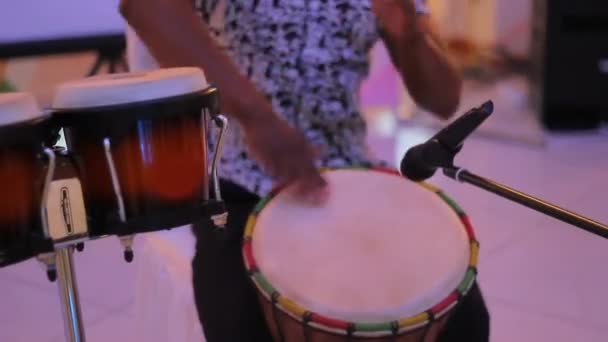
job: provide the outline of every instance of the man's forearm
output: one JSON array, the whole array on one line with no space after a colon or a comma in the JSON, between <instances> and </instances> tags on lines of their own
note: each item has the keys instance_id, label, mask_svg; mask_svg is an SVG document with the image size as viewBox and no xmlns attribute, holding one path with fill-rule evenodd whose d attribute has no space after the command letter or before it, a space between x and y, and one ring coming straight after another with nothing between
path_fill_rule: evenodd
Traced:
<instances>
[{"instance_id":1,"label":"man's forearm","mask_svg":"<svg viewBox=\"0 0 608 342\"><path fill-rule=\"evenodd\" d=\"M402 76L404 82L414 100L423 107L444 118L451 116L456 110L460 100L462 81L457 70L448 59L438 42L430 33L420 32L413 36L408 36L406 40L396 36L385 36L384 39L390 51L394 63Z\"/></svg>"},{"instance_id":2,"label":"man's forearm","mask_svg":"<svg viewBox=\"0 0 608 342\"><path fill-rule=\"evenodd\" d=\"M220 89L222 109L243 123L257 119L252 116L253 111L273 113L269 104L248 79L242 75L226 54L222 52L210 35L206 26L195 13L189 1L183 0L122 0L121 5L121 12L129 24L137 33L162 67L196 66L203 69L207 78Z\"/></svg>"}]
</instances>

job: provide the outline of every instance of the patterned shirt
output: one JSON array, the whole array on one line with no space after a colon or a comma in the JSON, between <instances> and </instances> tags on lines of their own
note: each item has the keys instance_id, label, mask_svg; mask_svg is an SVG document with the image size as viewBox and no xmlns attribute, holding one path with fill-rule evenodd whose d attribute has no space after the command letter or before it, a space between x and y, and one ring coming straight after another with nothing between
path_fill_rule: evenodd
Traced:
<instances>
[{"instance_id":1,"label":"patterned shirt","mask_svg":"<svg viewBox=\"0 0 608 342\"><path fill-rule=\"evenodd\" d=\"M195 6L206 23L219 46L224 50L237 66L267 97L276 112L292 126L304 133L311 144L320 149L321 154L317 164L321 167L344 167L353 165L378 164L369 154L366 145L366 125L358 107L358 91L369 70L369 52L379 38L378 23L368 0L195 0ZM219 171L221 177L240 185L252 192L262 196L268 193L273 185L273 180L249 155L241 128L232 120L226 135ZM151 57L140 53L139 60L150 63ZM418 11L426 11L421 2L417 1ZM130 46L137 43L131 33ZM212 133L211 148L217 136ZM137 61L131 58L131 67ZM130 47L130 57L135 55Z\"/></svg>"}]
</instances>

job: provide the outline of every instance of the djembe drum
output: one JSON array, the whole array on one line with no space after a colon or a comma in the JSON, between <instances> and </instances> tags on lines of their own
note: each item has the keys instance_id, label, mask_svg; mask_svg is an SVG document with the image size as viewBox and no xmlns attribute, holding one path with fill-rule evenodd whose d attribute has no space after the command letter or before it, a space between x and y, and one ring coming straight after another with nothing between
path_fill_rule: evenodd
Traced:
<instances>
[{"instance_id":1,"label":"djembe drum","mask_svg":"<svg viewBox=\"0 0 608 342\"><path fill-rule=\"evenodd\" d=\"M276 191L257 206L248 223L243 250L245 263L257 288L271 332L277 341L346 341L359 340L382 341L434 341L454 308L469 291L475 280L478 245L467 217L457 205L441 191L427 184L412 182L391 171L360 169L344 169L324 172L330 188L329 200L321 207L308 207L294 200L288 187Z\"/></svg>"}]
</instances>

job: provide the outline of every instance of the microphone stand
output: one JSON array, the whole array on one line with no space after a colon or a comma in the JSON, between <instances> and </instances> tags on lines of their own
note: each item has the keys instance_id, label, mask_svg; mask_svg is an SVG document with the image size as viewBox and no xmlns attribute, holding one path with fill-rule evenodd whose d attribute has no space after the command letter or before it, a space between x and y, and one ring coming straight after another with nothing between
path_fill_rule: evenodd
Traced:
<instances>
[{"instance_id":1,"label":"microphone stand","mask_svg":"<svg viewBox=\"0 0 608 342\"><path fill-rule=\"evenodd\" d=\"M492 102L488 101L477 108L472 109L447 126L426 142L410 149L403 158L401 165L402 174L414 181L420 181L431 177L437 168L441 168L446 176L462 183L467 183L475 186L522 205L597 235L608 238L608 226L524 193L501 184L474 174L462 168L454 166L455 155L462 149L465 139L491 115L494 107Z\"/></svg>"},{"instance_id":2,"label":"microphone stand","mask_svg":"<svg viewBox=\"0 0 608 342\"><path fill-rule=\"evenodd\" d=\"M467 183L490 192L507 199L569 224L573 225L586 231L603 237L608 239L608 226L571 211L562 208L494 181L481 177L461 168L452 166L443 168L443 172L446 176L462 183Z\"/></svg>"}]
</instances>

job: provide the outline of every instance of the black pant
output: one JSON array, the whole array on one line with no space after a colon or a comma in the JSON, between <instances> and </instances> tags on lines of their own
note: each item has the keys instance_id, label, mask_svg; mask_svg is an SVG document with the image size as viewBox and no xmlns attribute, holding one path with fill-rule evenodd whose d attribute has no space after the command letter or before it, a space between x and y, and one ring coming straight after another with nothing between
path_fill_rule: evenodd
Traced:
<instances>
[{"instance_id":1,"label":"black pant","mask_svg":"<svg viewBox=\"0 0 608 342\"><path fill-rule=\"evenodd\" d=\"M192 262L194 291L197 310L208 342L229 342L233 341L246 342L263 342L272 340L264 319L255 290L248 277L241 254L241 240L246 221L253 207L260 198L231 183L222 182L222 192L229 214L227 235L216 235L209 226L203 224L195 225L193 231L197 237L196 254ZM440 338L440 342L462 341L473 342L484 342L489 340L489 315L477 283L464 301L456 309Z\"/></svg>"}]
</instances>

